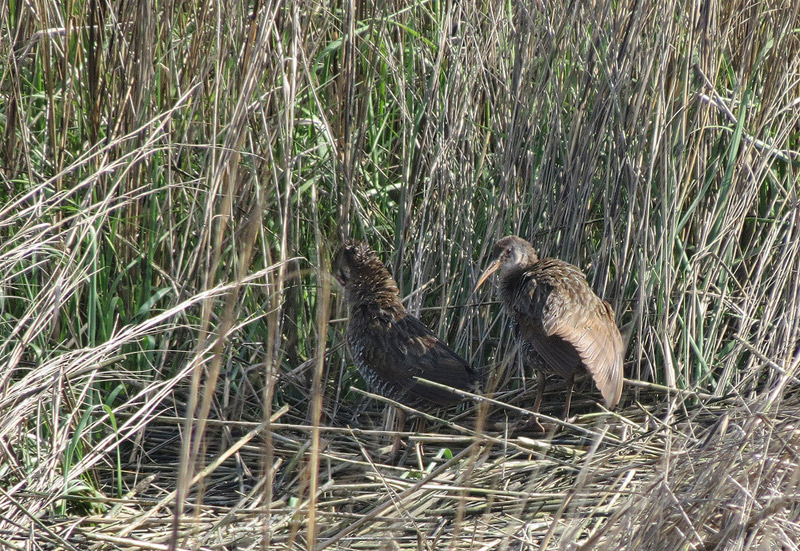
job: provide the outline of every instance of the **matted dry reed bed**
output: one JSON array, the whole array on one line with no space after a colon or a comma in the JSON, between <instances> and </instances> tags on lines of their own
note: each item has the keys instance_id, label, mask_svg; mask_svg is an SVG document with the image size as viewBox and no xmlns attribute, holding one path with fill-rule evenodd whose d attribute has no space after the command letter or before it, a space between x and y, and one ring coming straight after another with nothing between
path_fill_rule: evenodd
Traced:
<instances>
[{"instance_id":1,"label":"matted dry reed bed","mask_svg":"<svg viewBox=\"0 0 800 551\"><path fill-rule=\"evenodd\" d=\"M446 425L428 422L424 432L404 432L405 452L396 465L387 462L391 435L383 429L383 404L370 400L358 414L359 428L329 425L319 427L320 440L317 491L313 500L309 497L310 427L302 422L303 412L285 408L277 413L267 434L264 424L208 422L205 460L177 524L173 513L183 419L165 414L154 416L135 445L129 447L123 468L128 485L136 489L124 500L89 498L107 507L105 513L42 519L30 525L39 540L66 549L165 549L175 533L179 549L307 549L421 549L776 549L796 549L800 536L798 497L800 478L800 400L795 392L782 402L764 397L754 402L685 400L679 396L657 396L648 390L646 402L655 406L632 405L614 414L593 412L590 401L577 402L586 413L576 417L574 425L547 437L510 437L500 429L510 414L494 407L486 420L487 430L474 435L473 408ZM268 434L272 437L273 484L268 489L264 462ZM311 506L318 529L314 543L307 540ZM15 537L6 533L2 538L13 546Z\"/></svg>"}]
</instances>

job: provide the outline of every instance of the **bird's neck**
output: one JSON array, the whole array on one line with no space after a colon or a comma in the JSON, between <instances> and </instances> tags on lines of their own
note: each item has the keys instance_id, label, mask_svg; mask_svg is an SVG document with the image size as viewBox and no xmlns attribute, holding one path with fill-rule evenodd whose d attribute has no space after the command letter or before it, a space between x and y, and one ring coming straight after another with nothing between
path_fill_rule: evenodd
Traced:
<instances>
[{"instance_id":1,"label":"bird's neck","mask_svg":"<svg viewBox=\"0 0 800 551\"><path fill-rule=\"evenodd\" d=\"M528 263L516 265L503 271L500 277L500 291L506 302L513 301L517 292L522 286L522 281L530 276L530 272L535 265L537 261L533 261Z\"/></svg>"},{"instance_id":2,"label":"bird's neck","mask_svg":"<svg viewBox=\"0 0 800 551\"><path fill-rule=\"evenodd\" d=\"M365 278L354 281L347 293L352 311L361 310L380 312L390 315L397 319L405 315L406 311L399 297L399 290L395 282L388 273L384 274L374 274L373 277Z\"/></svg>"},{"instance_id":3,"label":"bird's neck","mask_svg":"<svg viewBox=\"0 0 800 551\"><path fill-rule=\"evenodd\" d=\"M506 269L502 273L500 277L500 287L504 290L515 285L526 276L526 273L531 271L539 260L532 260L532 261L519 264Z\"/></svg>"}]
</instances>

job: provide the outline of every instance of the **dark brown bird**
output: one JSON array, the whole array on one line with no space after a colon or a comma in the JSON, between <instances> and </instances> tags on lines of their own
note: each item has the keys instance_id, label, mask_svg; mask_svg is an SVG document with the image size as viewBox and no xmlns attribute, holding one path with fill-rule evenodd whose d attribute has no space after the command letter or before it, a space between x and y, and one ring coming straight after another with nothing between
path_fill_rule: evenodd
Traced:
<instances>
[{"instance_id":1,"label":"dark brown bird","mask_svg":"<svg viewBox=\"0 0 800 551\"><path fill-rule=\"evenodd\" d=\"M466 361L440 340L417 318L407 313L401 301L398 287L394 279L373 250L364 243L347 241L338 249L333 262L333 274L344 289L350 312L347 340L354 363L372 391L410 406L427 408L452 405L461 401L461 397L454 392L428 385L415 379L419 377L458 389L473 390L479 382L476 374Z\"/></svg>"},{"instance_id":2,"label":"dark brown bird","mask_svg":"<svg viewBox=\"0 0 800 551\"><path fill-rule=\"evenodd\" d=\"M574 378L577 373L584 371L589 373L603 396L607 408L614 408L620 400L622 389L624 348L611 305L598 297L591 289L581 271L569 263L553 258L539 259L532 245L527 241L516 236L507 236L496 242L492 254L492 262L481 275L475 289L479 287L497 270L500 275L500 289L505 309L515 322L515 332L524 361L538 371L538 388L533 410L538 413L542 400L545 372L555 373L568 381L564 418L568 419Z\"/></svg>"}]
</instances>

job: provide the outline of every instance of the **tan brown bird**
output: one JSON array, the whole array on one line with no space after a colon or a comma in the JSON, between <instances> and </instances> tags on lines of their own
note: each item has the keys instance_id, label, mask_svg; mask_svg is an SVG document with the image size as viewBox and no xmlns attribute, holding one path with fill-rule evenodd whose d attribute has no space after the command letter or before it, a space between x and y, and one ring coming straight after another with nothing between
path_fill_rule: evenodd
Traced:
<instances>
[{"instance_id":1,"label":"tan brown bird","mask_svg":"<svg viewBox=\"0 0 800 551\"><path fill-rule=\"evenodd\" d=\"M568 381L564 418L568 420L574 377L580 372L587 371L603 396L607 408L612 409L619 403L622 390L624 345L616 324L612 307L593 292L581 271L569 263L553 258L539 259L533 247L528 241L516 236L507 236L496 242L492 254L492 261L481 275L475 287L476 291L495 271L499 271L501 293L505 310L515 322L515 331L524 362L537 370L538 386L533 411L538 413L542 401L545 372L554 373Z\"/></svg>"},{"instance_id":2,"label":"tan brown bird","mask_svg":"<svg viewBox=\"0 0 800 551\"><path fill-rule=\"evenodd\" d=\"M419 377L461 390L474 390L478 382L476 374L466 361L440 340L418 319L407 312L401 301L398 287L394 279L373 250L362 242L347 241L338 249L333 262L333 275L344 289L350 312L347 340L354 363L372 391L412 407L429 409L458 403L462 399L457 393L429 385L414 378Z\"/></svg>"}]
</instances>

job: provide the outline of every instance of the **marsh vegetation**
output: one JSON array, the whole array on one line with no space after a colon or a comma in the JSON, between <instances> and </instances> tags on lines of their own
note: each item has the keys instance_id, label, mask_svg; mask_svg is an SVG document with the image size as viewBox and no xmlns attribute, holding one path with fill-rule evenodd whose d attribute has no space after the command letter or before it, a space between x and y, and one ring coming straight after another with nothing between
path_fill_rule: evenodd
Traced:
<instances>
[{"instance_id":1,"label":"marsh vegetation","mask_svg":"<svg viewBox=\"0 0 800 551\"><path fill-rule=\"evenodd\" d=\"M7 1L0 5L0 545L9 549L383 549L798 549L800 294L800 3L783 1L401 2ZM574 398L572 425L553 438L511 439L502 428L532 404L534 378L515 359L510 330L491 292L471 293L496 238L513 232L530 240L542 254L569 261L584 270L593 289L612 304L628 346L622 408L606 413L588 386ZM377 250L397 281L408 308L492 381L495 401L448 410L407 436L407 453L399 465L385 464L384 403L368 396L342 345L346 308L328 271L331 253L344 237L366 240ZM542 412L557 414L563 389L553 385Z\"/></svg>"}]
</instances>

